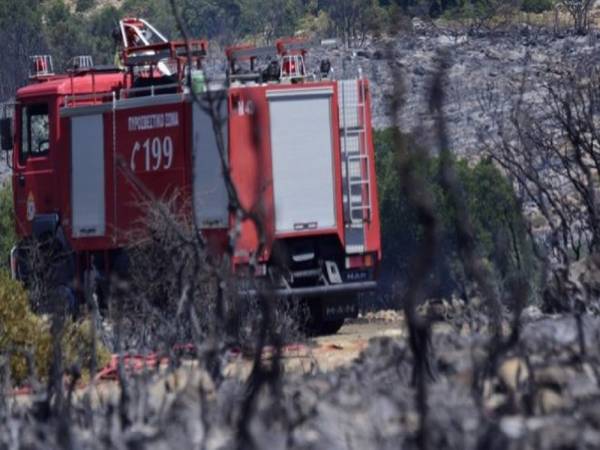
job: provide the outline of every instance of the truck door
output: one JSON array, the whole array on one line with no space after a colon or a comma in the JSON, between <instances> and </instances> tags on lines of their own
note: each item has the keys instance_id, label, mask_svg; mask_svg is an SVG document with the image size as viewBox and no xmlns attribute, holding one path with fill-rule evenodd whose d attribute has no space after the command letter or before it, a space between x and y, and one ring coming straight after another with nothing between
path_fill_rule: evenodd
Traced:
<instances>
[{"instance_id":1,"label":"truck door","mask_svg":"<svg viewBox=\"0 0 600 450\"><path fill-rule=\"evenodd\" d=\"M52 114L55 103L47 99L42 99L24 101L17 105L16 114L16 132L13 183L17 221L21 232L27 235L31 233L31 224L36 215L52 213L57 210L58 202L52 152L56 152L56 114Z\"/></svg>"}]
</instances>

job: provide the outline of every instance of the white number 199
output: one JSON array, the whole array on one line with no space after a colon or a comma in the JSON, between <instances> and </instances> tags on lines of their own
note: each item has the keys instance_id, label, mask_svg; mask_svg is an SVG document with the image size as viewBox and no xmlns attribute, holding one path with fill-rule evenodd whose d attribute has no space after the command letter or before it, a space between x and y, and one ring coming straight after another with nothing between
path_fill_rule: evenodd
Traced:
<instances>
[{"instance_id":1,"label":"white number 199","mask_svg":"<svg viewBox=\"0 0 600 450\"><path fill-rule=\"evenodd\" d=\"M130 167L132 171L136 171L136 157L137 153L143 150L144 160L144 167L145 171L151 171L166 170L170 169L173 163L174 151L173 142L171 136L167 136L162 140L158 137L151 139L149 138L141 144L137 141L135 142L131 156Z\"/></svg>"}]
</instances>

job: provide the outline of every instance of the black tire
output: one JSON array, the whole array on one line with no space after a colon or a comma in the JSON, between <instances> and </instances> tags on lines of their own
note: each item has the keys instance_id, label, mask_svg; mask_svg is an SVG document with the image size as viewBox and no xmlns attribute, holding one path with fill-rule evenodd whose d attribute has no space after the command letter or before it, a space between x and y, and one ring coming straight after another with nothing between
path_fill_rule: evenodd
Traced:
<instances>
[{"instance_id":1,"label":"black tire","mask_svg":"<svg viewBox=\"0 0 600 450\"><path fill-rule=\"evenodd\" d=\"M323 322L321 325L320 335L331 335L335 334L341 329L345 322L345 319L337 319L339 320Z\"/></svg>"},{"instance_id":2,"label":"black tire","mask_svg":"<svg viewBox=\"0 0 600 450\"><path fill-rule=\"evenodd\" d=\"M316 336L331 335L337 333L344 324L345 320L344 318L327 318L325 315L325 311L324 300L321 298L304 299L305 308L303 309L309 314L305 319L307 335Z\"/></svg>"}]
</instances>

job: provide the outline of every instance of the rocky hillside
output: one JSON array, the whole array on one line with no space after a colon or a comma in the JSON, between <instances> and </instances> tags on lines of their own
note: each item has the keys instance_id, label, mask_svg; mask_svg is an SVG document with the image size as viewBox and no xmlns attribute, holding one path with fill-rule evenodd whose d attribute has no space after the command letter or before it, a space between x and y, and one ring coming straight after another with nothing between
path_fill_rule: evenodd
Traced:
<instances>
[{"instance_id":1,"label":"rocky hillside","mask_svg":"<svg viewBox=\"0 0 600 450\"><path fill-rule=\"evenodd\" d=\"M520 87L524 86L523 98L525 102L534 102L539 99L544 84L554 72L564 65L570 66L598 61L600 47L593 37L556 37L548 32L534 33L532 29L525 26L508 34L477 36L457 35L451 36L432 30L423 29L415 34L402 36L392 42L380 42L355 52L352 60L349 52L335 51L328 55L340 60L345 60L347 69L351 68L356 72L359 67L372 83L374 127L381 128L389 126L393 120L390 114L390 100L394 82L403 82L405 90L405 104L402 110L399 126L405 131L415 131L429 124L428 104L428 94L433 75L437 69L436 59L442 54L446 55L446 112L452 148L458 155L474 155L480 150L481 137L490 131L489 109L485 105L490 99L501 102L510 108L512 103L516 102ZM401 80L393 80L392 73L401 74Z\"/></svg>"}]
</instances>

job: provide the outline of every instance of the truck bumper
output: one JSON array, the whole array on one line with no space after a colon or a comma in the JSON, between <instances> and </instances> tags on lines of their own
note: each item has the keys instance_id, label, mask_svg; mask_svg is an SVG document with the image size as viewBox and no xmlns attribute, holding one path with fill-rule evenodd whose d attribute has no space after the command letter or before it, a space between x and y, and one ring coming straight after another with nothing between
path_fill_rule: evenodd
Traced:
<instances>
[{"instance_id":1,"label":"truck bumper","mask_svg":"<svg viewBox=\"0 0 600 450\"><path fill-rule=\"evenodd\" d=\"M276 296L283 297L316 297L326 295L333 295L355 293L375 291L377 287L377 281L364 281L366 282L347 283L332 285L325 285L305 287L289 288L280 288L273 290L265 290L265 293L269 293ZM255 297L259 293L254 289L248 289L246 290L241 290L239 295Z\"/></svg>"}]
</instances>

